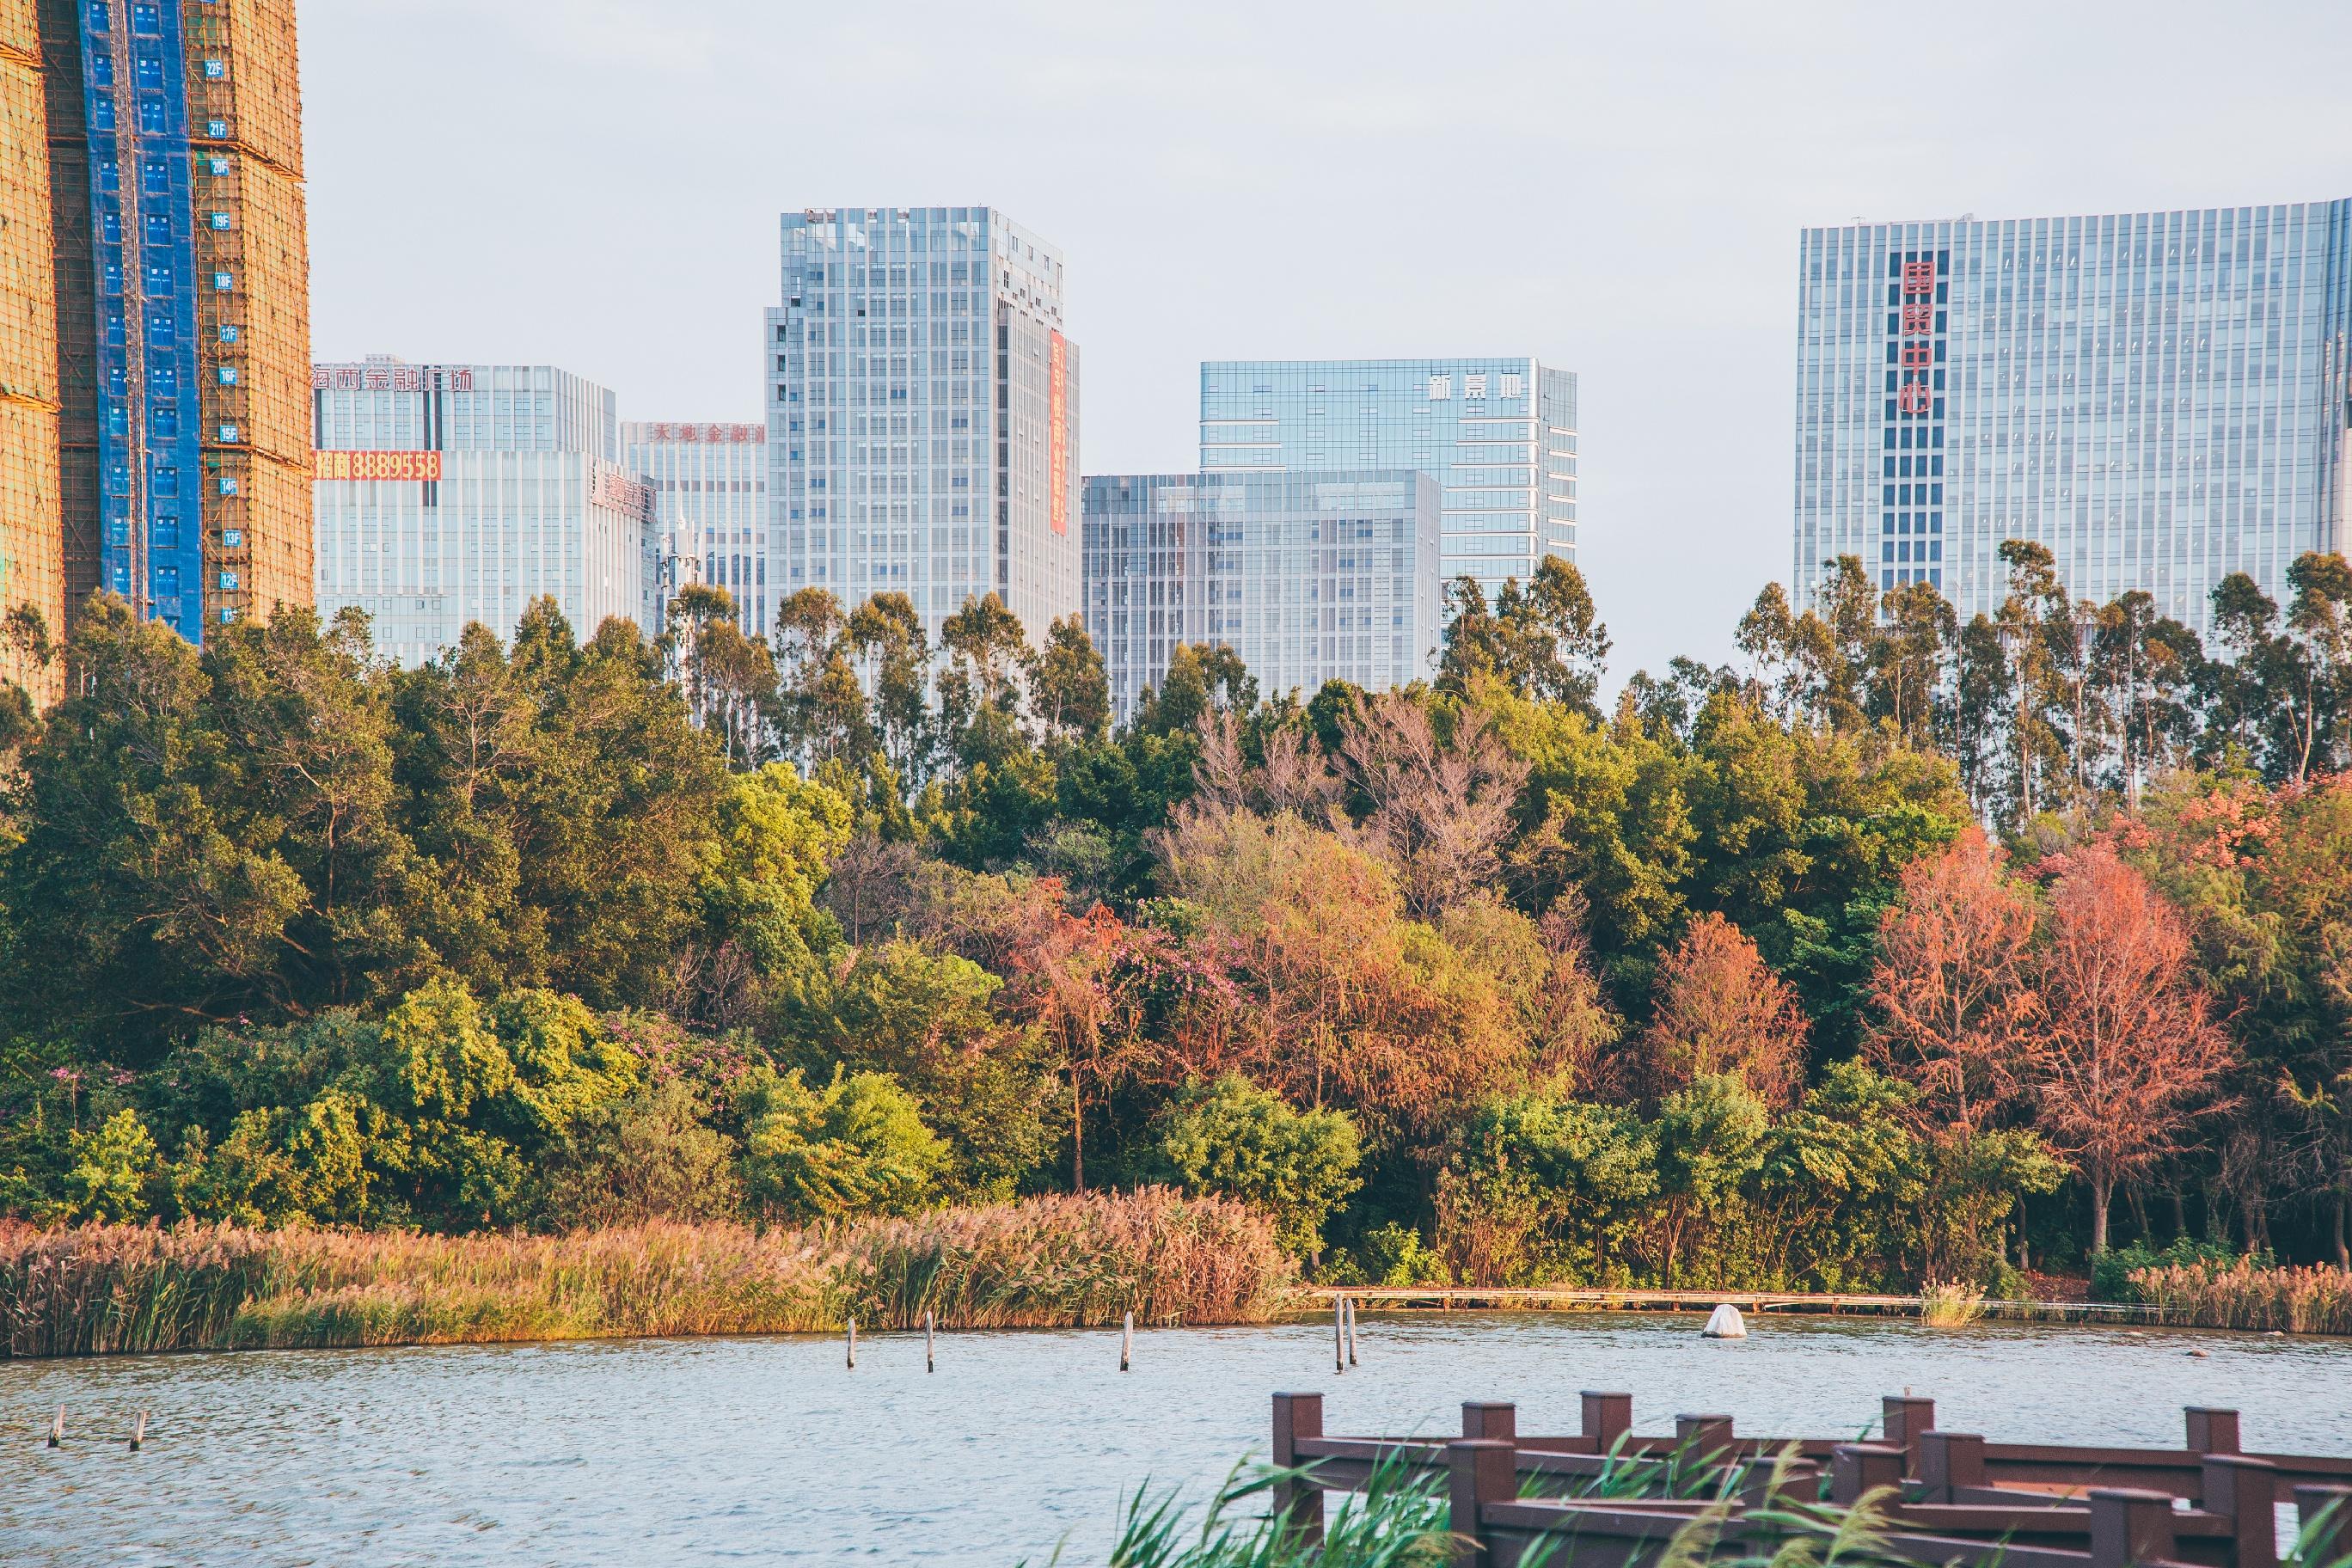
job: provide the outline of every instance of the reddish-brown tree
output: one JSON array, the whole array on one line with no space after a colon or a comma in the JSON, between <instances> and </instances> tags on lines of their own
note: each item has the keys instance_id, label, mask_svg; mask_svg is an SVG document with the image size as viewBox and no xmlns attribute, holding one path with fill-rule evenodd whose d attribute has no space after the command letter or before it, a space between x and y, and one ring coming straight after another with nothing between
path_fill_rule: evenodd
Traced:
<instances>
[{"instance_id":1,"label":"reddish-brown tree","mask_svg":"<svg viewBox=\"0 0 2352 1568\"><path fill-rule=\"evenodd\" d=\"M1754 942L1718 913L1699 916L1658 967L1653 1020L1638 1044L1629 1076L1644 1098L1655 1099L1686 1086L1696 1077L1738 1071L1757 1096L1774 1106L1789 1106L1801 1089L1807 1021L1795 992L1767 966Z\"/></svg>"},{"instance_id":2,"label":"reddish-brown tree","mask_svg":"<svg viewBox=\"0 0 2352 1568\"><path fill-rule=\"evenodd\" d=\"M2182 921L2139 874L2101 844L2073 855L2051 899L2048 937L2036 963L2042 1014L2027 1060L2039 1125L2049 1142L2074 1162L2093 1192L2093 1252L2106 1250L2110 1204L2117 1184L2178 1150L2182 1131L2230 1063L2230 1043L2186 966L2190 942Z\"/></svg>"},{"instance_id":3,"label":"reddish-brown tree","mask_svg":"<svg viewBox=\"0 0 2352 1568\"><path fill-rule=\"evenodd\" d=\"M1082 918L1059 914L1034 946L1020 956L1018 1000L1057 1045L1070 1080L1073 1190L1084 1192L1084 1121L1089 1087L1105 1092L1129 1071L1137 1057L1129 999L1123 994L1121 957L1132 932L1099 901Z\"/></svg>"},{"instance_id":4,"label":"reddish-brown tree","mask_svg":"<svg viewBox=\"0 0 2352 1568\"><path fill-rule=\"evenodd\" d=\"M1507 751L1488 715L1476 708L1465 709L1456 717L1450 739L1441 739L1427 706L1409 696L1392 692L1367 700L1360 697L1343 724L1339 757L1349 780L1372 806L1355 835L1362 847L1393 870L1410 912L1426 919L1495 882L1500 868L1500 850L1528 766Z\"/></svg>"},{"instance_id":5,"label":"reddish-brown tree","mask_svg":"<svg viewBox=\"0 0 2352 1568\"><path fill-rule=\"evenodd\" d=\"M2020 1067L2039 1004L2028 972L2037 915L2032 900L2004 875L2001 856L1972 826L1941 853L1916 858L1903 873L1900 900L1881 921L1879 954L1870 980L1874 1016L1865 1047L1875 1064L1916 1083L1923 1092L1918 1110L1937 1125L1972 1135L2018 1093Z\"/></svg>"}]
</instances>

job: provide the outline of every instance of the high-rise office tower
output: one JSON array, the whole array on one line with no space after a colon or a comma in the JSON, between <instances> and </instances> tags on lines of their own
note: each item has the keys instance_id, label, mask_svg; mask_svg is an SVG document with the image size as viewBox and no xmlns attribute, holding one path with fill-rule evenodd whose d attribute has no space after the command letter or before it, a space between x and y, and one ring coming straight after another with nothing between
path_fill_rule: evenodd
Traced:
<instances>
[{"instance_id":1,"label":"high-rise office tower","mask_svg":"<svg viewBox=\"0 0 2352 1568\"><path fill-rule=\"evenodd\" d=\"M906 592L932 631L968 599L995 592L1034 637L1079 606L1077 349L1064 333L1065 265L1055 248L988 206L815 209L782 216L782 303L767 311L763 349L770 425L768 588L777 599L806 585L830 589L849 609L881 592Z\"/></svg>"},{"instance_id":2,"label":"high-rise office tower","mask_svg":"<svg viewBox=\"0 0 2352 1568\"><path fill-rule=\"evenodd\" d=\"M2206 631L2214 584L2241 569L2277 597L2299 552L2344 548L2347 509L2347 353L2352 353L2352 201L1986 223L1964 219L1805 230L1801 247L1793 583L1808 597L1838 555L1860 556L1882 590L1921 580L1940 588L1964 619L1996 608L2006 592L2002 542L2027 538L2047 545L2071 594L2102 603L2134 588L2152 594L2160 612Z\"/></svg>"},{"instance_id":3,"label":"high-rise office tower","mask_svg":"<svg viewBox=\"0 0 2352 1568\"><path fill-rule=\"evenodd\" d=\"M766 426L759 424L631 421L621 425L622 464L651 488L655 508L650 549L653 574L646 586L651 612L645 629L658 633L666 617L667 602L684 584L698 584L724 587L735 603L738 625L748 636L762 637L772 626L776 603L768 584Z\"/></svg>"},{"instance_id":4,"label":"high-rise office tower","mask_svg":"<svg viewBox=\"0 0 2352 1568\"><path fill-rule=\"evenodd\" d=\"M551 595L583 641L609 616L646 624L653 491L622 466L614 395L585 379L549 365L413 365L386 355L359 363L316 366L317 603L323 616L352 605L370 614L377 650L412 667L439 654L475 620L507 637L532 600Z\"/></svg>"},{"instance_id":5,"label":"high-rise office tower","mask_svg":"<svg viewBox=\"0 0 2352 1568\"><path fill-rule=\"evenodd\" d=\"M1435 479L1443 497L1444 578L1477 578L1490 601L1507 578L1526 582L1546 554L1573 561L1576 542L1577 381L1574 374L1549 368L1530 357L1328 361L1209 361L1201 365L1200 461L1203 473L1413 468Z\"/></svg>"},{"instance_id":6,"label":"high-rise office tower","mask_svg":"<svg viewBox=\"0 0 2352 1568\"><path fill-rule=\"evenodd\" d=\"M1129 718L1142 689L1160 684L1174 649L1183 643L1223 644L1236 652L1267 697L1297 689L1309 697L1331 678L1381 690L1433 676L1442 626L1440 486L1422 471L1355 469L1344 471L1087 477L1084 490L1086 626L1103 656L1117 718Z\"/></svg>"},{"instance_id":7,"label":"high-rise office tower","mask_svg":"<svg viewBox=\"0 0 2352 1568\"><path fill-rule=\"evenodd\" d=\"M310 603L312 581L307 251L294 5L283 0L37 0L40 55L46 83L44 142L9 142L11 160L46 147L54 268L61 577L68 608L101 587L189 637L280 603Z\"/></svg>"}]
</instances>

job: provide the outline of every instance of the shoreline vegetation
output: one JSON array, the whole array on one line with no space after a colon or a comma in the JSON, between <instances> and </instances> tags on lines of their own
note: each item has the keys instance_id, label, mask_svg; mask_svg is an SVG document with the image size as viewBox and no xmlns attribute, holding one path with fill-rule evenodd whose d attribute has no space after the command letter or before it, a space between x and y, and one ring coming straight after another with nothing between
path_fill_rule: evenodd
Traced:
<instances>
[{"instance_id":1,"label":"shoreline vegetation","mask_svg":"<svg viewBox=\"0 0 2352 1568\"><path fill-rule=\"evenodd\" d=\"M928 1308L944 1329L1108 1326L1131 1309L1140 1323L1265 1322L1277 1313L1296 1276L1265 1221L1233 1202L1147 1191L1055 1196L912 1216L760 1231L732 1223L652 1223L558 1235L255 1230L229 1226L0 1227L0 1317L10 1358L205 1350L329 1348L838 1331L849 1314L875 1329L919 1328Z\"/></svg>"},{"instance_id":2,"label":"shoreline vegetation","mask_svg":"<svg viewBox=\"0 0 2352 1568\"><path fill-rule=\"evenodd\" d=\"M267 1256L326 1259L215 1303L219 1342L337 1342L819 1322L867 1289L880 1319L940 1299L949 1321L1070 1321L1138 1295L1114 1242L1024 1237L972 1304L922 1270L935 1235L1033 1194L1168 1189L1263 1215L1282 1268L1328 1285L1938 1293L1922 1312L1950 1326L2035 1294L2128 1302L2132 1270L2165 1268L2166 1312L2233 1325L2344 1323L2352 1209L2352 563L2305 555L2282 606L2241 575L2216 590L2210 647L2138 596L2077 602L2040 545L2007 543L2008 595L1964 627L1929 588L1885 594L1850 556L1800 605L1769 586L1738 626L1739 662L1636 674L1603 706L1609 637L1582 577L1558 559L1494 595L1457 581L1433 679L1397 689L1264 690L1228 647L1185 644L1116 725L1100 655L1079 620L1029 628L991 595L934 623L904 596L795 592L763 637L715 589L684 589L654 637L616 618L583 639L549 600L412 669L377 657L365 617L285 608L193 645L99 595L55 645L31 622L0 630L66 676L54 710L0 687L0 1216L32 1223L247 1226ZM737 1268L735 1236L872 1239L869 1279L748 1266L741 1287L679 1286L593 1238L667 1224L692 1270ZM1186 1283L1165 1310L1201 1321ZM479 1251L413 1238L475 1233Z\"/></svg>"},{"instance_id":3,"label":"shoreline vegetation","mask_svg":"<svg viewBox=\"0 0 2352 1568\"><path fill-rule=\"evenodd\" d=\"M1131 1310L1147 1325L1260 1324L1322 1308L1327 1293L1305 1288L1266 1220L1236 1204L1148 1188L1137 1193L1048 1196L915 1216L760 1230L731 1223L656 1222L562 1234L364 1232L311 1228L264 1231L223 1225L37 1226L0 1223L0 1321L10 1359L254 1349L306 1349L839 1331L849 1316L877 1331L917 1329L928 1309L943 1330L1108 1327ZM2173 1264L2133 1271L2126 1300L2090 1303L1994 1301L1951 1286L1912 1298L1868 1297L1874 1307L1944 1329L1992 1320L2136 1321L2166 1327L2352 1334L2352 1275L2326 1268L2264 1268ZM1496 1310L1610 1310L1608 1297L1644 1298L1644 1291L1506 1290L1429 1284L1415 1295ZM1730 1290L1678 1296L1768 1297L1785 1312L1832 1311L1850 1297Z\"/></svg>"}]
</instances>

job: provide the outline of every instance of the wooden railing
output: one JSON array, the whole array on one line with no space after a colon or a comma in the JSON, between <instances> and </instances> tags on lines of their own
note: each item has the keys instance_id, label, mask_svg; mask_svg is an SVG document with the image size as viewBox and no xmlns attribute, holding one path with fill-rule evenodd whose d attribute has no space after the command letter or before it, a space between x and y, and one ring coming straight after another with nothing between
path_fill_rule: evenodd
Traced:
<instances>
[{"instance_id":1,"label":"wooden railing","mask_svg":"<svg viewBox=\"0 0 2352 1568\"><path fill-rule=\"evenodd\" d=\"M1916 1317L1927 1300L1916 1294L1793 1292L1575 1287L1427 1286L1300 1286L1294 1295L1301 1309L1326 1310L1336 1297L1360 1305L1392 1310L1510 1310L1517 1311L1707 1312L1718 1304L1732 1304L1749 1315L1803 1314ZM2069 1301L1988 1298L1975 1303L1974 1312L1986 1319L2157 1325L2188 1321L2189 1314L2142 1302Z\"/></svg>"},{"instance_id":2,"label":"wooden railing","mask_svg":"<svg viewBox=\"0 0 2352 1568\"><path fill-rule=\"evenodd\" d=\"M1585 1392L1580 1433L1557 1436L1520 1436L1511 1404L1465 1402L1459 1439L1326 1436L1319 1393L1275 1394L1273 1462L1286 1473L1275 1490L1276 1511L1296 1531L1320 1532L1326 1491L1363 1489L1380 1470L1443 1486L1462 1564L1506 1568L1645 1568L1686 1530L1707 1561L1768 1557L1794 1533L1832 1530L1843 1512L1869 1498L1884 1520L1865 1546L1877 1562L1993 1568L2277 1567L2275 1505L2294 1504L2312 1565L2352 1560L2352 1458L2241 1452L2237 1411L2189 1407L2179 1449L1993 1443L1980 1436L1937 1431L1932 1400L1895 1396L1883 1401L1881 1441L1739 1436L1727 1415L1679 1415L1672 1436L1633 1435L1630 1394Z\"/></svg>"}]
</instances>

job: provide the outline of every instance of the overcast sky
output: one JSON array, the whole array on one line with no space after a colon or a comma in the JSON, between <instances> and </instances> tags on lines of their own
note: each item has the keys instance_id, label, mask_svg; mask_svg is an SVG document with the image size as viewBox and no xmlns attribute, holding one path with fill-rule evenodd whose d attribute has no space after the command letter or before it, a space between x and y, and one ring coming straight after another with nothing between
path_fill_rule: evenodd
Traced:
<instances>
[{"instance_id":1,"label":"overcast sky","mask_svg":"<svg viewBox=\"0 0 2352 1568\"><path fill-rule=\"evenodd\" d=\"M1084 471L1188 470L1196 461L1197 363L1204 358L1531 353L1580 375L1580 559L1616 637L1618 678L1680 653L1728 658L1732 623L1763 584L1789 574L1797 234L1806 225L1957 216L2027 216L2352 197L2352 4L1636 4L1015 0L301 0L316 356L559 363L615 389L625 418L758 420L761 309L776 301L777 214L813 205L992 205L1063 247L1070 332L1081 347Z\"/></svg>"}]
</instances>

